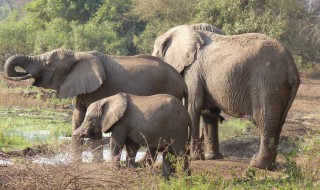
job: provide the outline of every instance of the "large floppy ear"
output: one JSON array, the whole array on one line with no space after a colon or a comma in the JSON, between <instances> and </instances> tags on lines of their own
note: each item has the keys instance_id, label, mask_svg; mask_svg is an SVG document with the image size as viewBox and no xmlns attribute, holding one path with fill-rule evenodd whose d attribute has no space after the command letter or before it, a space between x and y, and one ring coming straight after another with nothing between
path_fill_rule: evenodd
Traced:
<instances>
[{"instance_id":1,"label":"large floppy ear","mask_svg":"<svg viewBox=\"0 0 320 190\"><path fill-rule=\"evenodd\" d=\"M102 84L106 77L103 64L101 60L97 57L86 53L80 52L74 54L75 60L71 67L69 72L58 90L57 95L60 98L64 98L73 97L80 94L84 94L92 92L98 89Z\"/></svg>"},{"instance_id":2,"label":"large floppy ear","mask_svg":"<svg viewBox=\"0 0 320 190\"><path fill-rule=\"evenodd\" d=\"M197 58L197 54L199 50L204 43L204 42L199 33L191 28L189 25L183 25L172 28L165 33L157 38L155 42L154 48L153 55L161 58L165 61L171 65L179 72L180 72L186 67L193 63Z\"/></svg>"},{"instance_id":3,"label":"large floppy ear","mask_svg":"<svg viewBox=\"0 0 320 190\"><path fill-rule=\"evenodd\" d=\"M120 93L113 96L106 98L102 102L101 109L102 107L101 126L102 124L101 132L105 132L109 130L116 122L122 118L127 108L127 95L123 93Z\"/></svg>"}]
</instances>

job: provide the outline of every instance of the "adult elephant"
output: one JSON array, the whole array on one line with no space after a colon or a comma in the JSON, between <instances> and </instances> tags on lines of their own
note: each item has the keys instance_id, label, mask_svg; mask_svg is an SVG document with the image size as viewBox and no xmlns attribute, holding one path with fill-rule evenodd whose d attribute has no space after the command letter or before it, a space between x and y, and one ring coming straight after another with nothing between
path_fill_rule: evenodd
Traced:
<instances>
[{"instance_id":1,"label":"adult elephant","mask_svg":"<svg viewBox=\"0 0 320 190\"><path fill-rule=\"evenodd\" d=\"M201 152L199 133L199 119L202 110L207 109L217 112L222 111L234 117L242 117L247 118L257 125L261 131L260 149L258 154L251 159L250 165L258 168L271 169L276 158L280 134L285 121L286 116L296 95L300 82L298 72L290 52L281 44L276 40L262 34L254 33L238 35L221 35L206 30L206 28L192 27L188 25L183 25L172 28L157 38L154 46L153 55L161 58L168 63L175 67L178 72L182 74L187 84L189 92L188 110L193 124L191 148L192 157L197 159ZM219 142L213 139L217 134L212 133L218 129L207 129L211 143L206 142L206 151L212 154L221 154L218 152ZM213 127L217 128L218 122L217 118L210 118L215 121Z\"/></svg>"},{"instance_id":2,"label":"adult elephant","mask_svg":"<svg viewBox=\"0 0 320 190\"><path fill-rule=\"evenodd\" d=\"M73 112L72 125L72 131L76 130L83 122L87 108L91 103L103 98L122 92L136 95L145 96L157 94L169 94L181 99L187 96L187 88L183 78L174 68L158 58L147 55L128 56L120 57L108 56L102 53L94 51L90 52L79 52L57 49L37 56L17 55L10 57L5 64L5 74L7 79L18 81L34 78L33 86L57 90L57 97L64 98L75 97L75 108ZM81 156L81 151L79 144L83 144L83 139L79 138L73 136L73 159ZM102 145L94 151L94 158L102 159ZM101 140L93 141L93 148L101 144ZM20 67L26 72L20 72L16 71L16 67ZM99 138L103 138L101 132Z\"/></svg>"}]
</instances>

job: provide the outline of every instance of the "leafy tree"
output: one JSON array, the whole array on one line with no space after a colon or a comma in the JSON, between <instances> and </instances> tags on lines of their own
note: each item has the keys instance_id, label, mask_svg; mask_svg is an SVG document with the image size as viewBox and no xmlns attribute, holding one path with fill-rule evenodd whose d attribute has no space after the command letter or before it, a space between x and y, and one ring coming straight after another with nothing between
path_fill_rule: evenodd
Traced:
<instances>
[{"instance_id":1,"label":"leafy tree","mask_svg":"<svg viewBox=\"0 0 320 190\"><path fill-rule=\"evenodd\" d=\"M9 15L10 11L7 5L0 5L0 21L4 19Z\"/></svg>"},{"instance_id":2,"label":"leafy tree","mask_svg":"<svg viewBox=\"0 0 320 190\"><path fill-rule=\"evenodd\" d=\"M168 20L174 24L174 25L178 25L187 23L191 20L194 15L195 9L194 9L196 5L201 1L199 0L132 0L133 2L133 8L132 13L139 16L140 18L141 19L150 21L155 19Z\"/></svg>"},{"instance_id":3,"label":"leafy tree","mask_svg":"<svg viewBox=\"0 0 320 190\"><path fill-rule=\"evenodd\" d=\"M44 28L36 31L36 35L34 36L34 40L35 42L33 52L36 53L41 53L52 50L53 49L60 48L71 49L72 47L72 29L69 23L65 20L60 18L56 18L51 21L52 22L45 23Z\"/></svg>"},{"instance_id":4,"label":"leafy tree","mask_svg":"<svg viewBox=\"0 0 320 190\"><path fill-rule=\"evenodd\" d=\"M170 28L177 25L186 24L190 22L193 17L195 13L195 7L200 0L132 0L133 4L132 10L130 12L131 15L138 16L140 20L142 20L147 23L145 28L140 35L135 35L133 40L134 44L139 52L148 53L152 51L155 38L166 31Z\"/></svg>"},{"instance_id":5,"label":"leafy tree","mask_svg":"<svg viewBox=\"0 0 320 190\"><path fill-rule=\"evenodd\" d=\"M194 20L191 22L207 22L223 29L228 34L238 34L252 32L264 33L277 39L287 46L293 54L299 56L302 63L306 64L307 62L319 60L319 53L320 48L319 37L319 21L318 16L315 18L308 14L304 5L301 1L291 0L238 0L231 0L227 1L219 0L202 0L198 5Z\"/></svg>"},{"instance_id":6,"label":"leafy tree","mask_svg":"<svg viewBox=\"0 0 320 190\"><path fill-rule=\"evenodd\" d=\"M135 36L139 35L143 31L145 27L145 22L139 21L135 15L127 14L131 11L132 5L131 0L116 0L118 1L110 0L104 0L103 3L97 11L91 21L97 24L101 24L107 21L108 25L113 26L107 28L110 30L114 30L122 42L125 48L126 46L127 51L122 53L130 55L137 54L138 52L133 42Z\"/></svg>"},{"instance_id":7,"label":"leafy tree","mask_svg":"<svg viewBox=\"0 0 320 190\"><path fill-rule=\"evenodd\" d=\"M6 20L0 22L0 52L1 56L0 61L2 61L3 62L6 57L11 55L12 54L27 54L31 52L32 52L32 45L34 44L30 44L29 41L31 35L30 34L34 32L34 28L33 27L29 27L24 20L17 20L18 16L18 13L14 10Z\"/></svg>"},{"instance_id":8,"label":"leafy tree","mask_svg":"<svg viewBox=\"0 0 320 190\"><path fill-rule=\"evenodd\" d=\"M91 1L85 0L34 0L26 6L26 10L27 14L31 14L38 18L48 22L56 18L66 19L64 20L68 21L79 21L79 23L84 23L89 20L92 15L98 8L101 4L103 0L89 0Z\"/></svg>"},{"instance_id":9,"label":"leafy tree","mask_svg":"<svg viewBox=\"0 0 320 190\"><path fill-rule=\"evenodd\" d=\"M102 52L109 54L123 55L129 52L124 44L126 39L120 38L117 34L113 29L113 25L106 21L98 25L93 22L88 23L83 25L78 25L75 23L72 24L73 34L72 32L73 43L74 45L72 49L80 51L90 51L94 50Z\"/></svg>"}]
</instances>

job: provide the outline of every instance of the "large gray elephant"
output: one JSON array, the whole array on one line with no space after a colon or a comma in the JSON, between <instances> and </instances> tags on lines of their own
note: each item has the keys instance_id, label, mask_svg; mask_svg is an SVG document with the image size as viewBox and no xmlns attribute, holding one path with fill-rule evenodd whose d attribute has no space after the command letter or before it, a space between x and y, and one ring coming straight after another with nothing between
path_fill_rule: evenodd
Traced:
<instances>
[{"instance_id":1,"label":"large gray elephant","mask_svg":"<svg viewBox=\"0 0 320 190\"><path fill-rule=\"evenodd\" d=\"M260 149L258 154L254 156L250 163L251 166L266 169L271 169L276 158L280 135L285 119L295 97L300 83L299 75L290 52L279 42L263 34L253 33L238 35L222 35L208 31L204 28L198 27L198 30L188 25L183 25L172 28L157 38L154 45L153 55L161 58L168 63L175 67L178 72L182 74L187 84L189 92L188 110L192 120L193 126L191 146L192 150L192 157L196 159L202 152L200 145L199 132L199 121L201 110L206 109L216 112L222 111L234 117L242 117L247 118L257 125L261 131ZM212 117L213 125L206 125L206 135L208 135L205 147L209 158L219 154L219 142L216 140L217 136L218 119Z\"/></svg>"},{"instance_id":2,"label":"large gray elephant","mask_svg":"<svg viewBox=\"0 0 320 190\"><path fill-rule=\"evenodd\" d=\"M158 58L146 55L128 56L119 57L109 56L99 52L94 51L90 52L78 52L58 49L37 56L17 55L10 57L5 64L5 72L6 78L17 81L31 78L35 79L33 83L34 86L57 90L57 97L62 98L75 97L75 108L73 112L72 127L73 131L77 129L83 121L87 108L91 103L103 98L122 92L144 96L158 94L169 94L181 99L187 96L187 88L184 80L174 68ZM78 158L81 156L80 145L84 139L73 137L73 158ZM102 155L101 140L93 141L93 147L101 146L94 153L96 159L101 159ZM26 72L16 71L16 67L21 67ZM99 138L103 138L101 132Z\"/></svg>"},{"instance_id":3,"label":"large gray elephant","mask_svg":"<svg viewBox=\"0 0 320 190\"><path fill-rule=\"evenodd\" d=\"M188 133L192 127L190 117L187 110L183 105L181 101L171 95L161 94L150 96L138 96L122 93L113 96L107 97L93 103L89 106L83 123L78 129L73 132L73 136L94 138L102 132L111 132L110 147L111 156L116 163L116 166L121 166L119 165L121 150L125 144L128 155L128 161L131 166L135 165L134 161L139 148L142 146L163 151L163 167L162 165L163 176L167 178L173 170L172 163L168 157L167 153L177 156L183 157L183 167L185 172L190 175L187 153L187 145L190 137Z\"/></svg>"}]
</instances>

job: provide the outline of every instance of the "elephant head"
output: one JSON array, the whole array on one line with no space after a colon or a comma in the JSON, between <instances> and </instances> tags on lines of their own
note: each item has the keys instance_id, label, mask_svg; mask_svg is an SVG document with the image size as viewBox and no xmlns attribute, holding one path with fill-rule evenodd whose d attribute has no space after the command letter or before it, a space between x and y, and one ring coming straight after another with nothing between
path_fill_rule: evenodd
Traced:
<instances>
[{"instance_id":1,"label":"elephant head","mask_svg":"<svg viewBox=\"0 0 320 190\"><path fill-rule=\"evenodd\" d=\"M165 33L157 38L155 42L154 49L152 55L160 58L167 62L171 65L180 73L184 68L191 64L197 59L197 55L199 50L204 42L199 33L196 32L193 28L188 25L183 25L181 26L175 27L169 30Z\"/></svg>"},{"instance_id":2,"label":"elephant head","mask_svg":"<svg viewBox=\"0 0 320 190\"><path fill-rule=\"evenodd\" d=\"M91 54L83 52L76 52L58 49L36 56L17 55L9 58L5 64L5 77L10 80L25 80L31 78L35 79L33 83L34 86L57 90L57 96L60 98L66 98L76 96L76 95L89 93L99 88L102 84L106 77L103 64L99 58ZM20 72L15 69L18 67L22 68L25 72Z\"/></svg>"},{"instance_id":3,"label":"elephant head","mask_svg":"<svg viewBox=\"0 0 320 190\"><path fill-rule=\"evenodd\" d=\"M169 30L165 33L157 38L154 45L154 49L152 55L161 58L172 66L179 72L180 72L186 67L192 64L196 60L198 59L199 54L199 50L206 44L212 41L206 37L202 35L198 32L199 30L222 35L225 33L223 31L211 25L203 23L199 24L190 25L183 25L175 27Z\"/></svg>"},{"instance_id":4,"label":"elephant head","mask_svg":"<svg viewBox=\"0 0 320 190\"><path fill-rule=\"evenodd\" d=\"M125 112L127 108L127 95L123 93L118 94L102 99L93 103L88 107L83 124L79 128L73 132L73 136L76 136L82 138L84 137L95 138L97 134L101 133L106 132L119 120L123 117Z\"/></svg>"}]
</instances>

